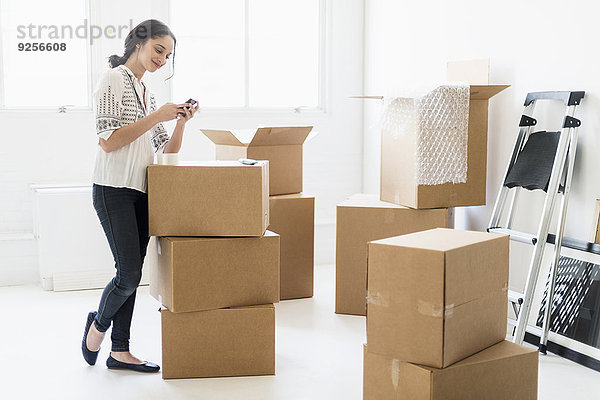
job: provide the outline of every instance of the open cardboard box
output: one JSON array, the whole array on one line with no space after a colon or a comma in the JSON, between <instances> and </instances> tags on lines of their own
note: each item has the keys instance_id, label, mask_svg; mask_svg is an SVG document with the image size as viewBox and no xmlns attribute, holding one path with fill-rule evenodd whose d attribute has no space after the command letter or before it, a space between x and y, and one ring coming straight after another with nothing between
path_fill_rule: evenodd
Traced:
<instances>
[{"instance_id":1,"label":"open cardboard box","mask_svg":"<svg viewBox=\"0 0 600 400\"><path fill-rule=\"evenodd\" d=\"M302 181L303 145L312 130L312 126L304 126L300 127L262 127L255 130L224 130L200 129L216 146L216 160L237 160L241 158L247 158L259 160L268 160L270 168L269 195L276 195L298 193L302 192Z\"/></svg>"},{"instance_id":2,"label":"open cardboard box","mask_svg":"<svg viewBox=\"0 0 600 400\"><path fill-rule=\"evenodd\" d=\"M450 62L447 69L447 81L452 82L461 82L469 84L470 92L468 115L468 133L466 161L467 173L465 182L460 183L422 184L417 179L417 153L418 124L401 135L395 134L385 129L382 130L381 149L381 200L415 208L432 208L486 205L487 138L488 126L488 100L510 86L489 84L489 60L477 60L473 61ZM383 99L385 96L354 96L358 98ZM443 85L431 91L440 89Z\"/></svg>"}]
</instances>

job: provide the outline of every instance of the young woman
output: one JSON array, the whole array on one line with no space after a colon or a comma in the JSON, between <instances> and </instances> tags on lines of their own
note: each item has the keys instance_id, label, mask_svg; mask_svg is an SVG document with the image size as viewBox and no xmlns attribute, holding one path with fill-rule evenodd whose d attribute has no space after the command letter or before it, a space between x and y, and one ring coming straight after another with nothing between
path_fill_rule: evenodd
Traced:
<instances>
[{"instance_id":1,"label":"young woman","mask_svg":"<svg viewBox=\"0 0 600 400\"><path fill-rule=\"evenodd\" d=\"M156 20L147 20L135 27L125 39L125 48L123 56L114 55L109 58L110 70L104 73L95 92L96 130L98 137L98 146L93 177L93 204L107 239L115 261L116 275L106 286L100 299L98 310L89 312L82 342L83 357L90 365L94 365L105 333L112 324L111 351L106 363L109 368L128 369L141 372L157 372L160 367L154 363L142 361L129 352L130 329L137 288L141 278L143 262L149 240L148 231L147 166L153 163L154 153L176 153L180 150L185 124L192 118L198 107L187 103L181 104L168 103L157 109L154 96L147 88L142 78L146 72L155 72L166 64L175 51L176 37L165 24ZM170 138L162 123L174 119L178 121Z\"/></svg>"}]
</instances>

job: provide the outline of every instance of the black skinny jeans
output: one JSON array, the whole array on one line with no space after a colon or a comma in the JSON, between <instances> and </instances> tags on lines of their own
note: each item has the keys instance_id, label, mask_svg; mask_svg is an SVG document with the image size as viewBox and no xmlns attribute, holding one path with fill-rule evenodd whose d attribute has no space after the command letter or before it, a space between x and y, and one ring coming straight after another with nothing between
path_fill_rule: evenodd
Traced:
<instances>
[{"instance_id":1,"label":"black skinny jeans","mask_svg":"<svg viewBox=\"0 0 600 400\"><path fill-rule=\"evenodd\" d=\"M99 332L106 332L112 323L113 325L111 336L112 345L111 352L129 351L130 328L136 295L136 291L141 279L143 262L145 257L149 240L148 231L148 199L147 194L137 190L128 188L119 188L94 184L92 192L93 204L106 236L115 261L116 275L107 285L102 294L94 323Z\"/></svg>"}]
</instances>

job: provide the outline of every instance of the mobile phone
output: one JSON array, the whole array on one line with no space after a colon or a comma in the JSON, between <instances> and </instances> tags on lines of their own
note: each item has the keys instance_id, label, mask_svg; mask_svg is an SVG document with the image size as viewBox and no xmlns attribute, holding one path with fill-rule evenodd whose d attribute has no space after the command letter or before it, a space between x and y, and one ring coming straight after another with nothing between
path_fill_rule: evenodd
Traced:
<instances>
[{"instance_id":1,"label":"mobile phone","mask_svg":"<svg viewBox=\"0 0 600 400\"><path fill-rule=\"evenodd\" d=\"M257 161L253 159L241 158L238 161L243 164L246 165L253 165L257 164Z\"/></svg>"},{"instance_id":2,"label":"mobile phone","mask_svg":"<svg viewBox=\"0 0 600 400\"><path fill-rule=\"evenodd\" d=\"M192 98L188 99L185 103L188 103L192 105L192 106L196 104L198 102ZM180 112L177 114L181 115L185 115L185 113L184 112ZM181 107L179 108L183 108L185 107Z\"/></svg>"}]
</instances>

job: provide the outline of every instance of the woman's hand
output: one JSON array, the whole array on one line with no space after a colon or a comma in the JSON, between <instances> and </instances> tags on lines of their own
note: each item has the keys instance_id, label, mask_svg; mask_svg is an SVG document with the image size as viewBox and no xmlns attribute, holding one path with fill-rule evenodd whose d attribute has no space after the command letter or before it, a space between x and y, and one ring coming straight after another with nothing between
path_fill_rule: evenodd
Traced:
<instances>
[{"instance_id":1,"label":"woman's hand","mask_svg":"<svg viewBox=\"0 0 600 400\"><path fill-rule=\"evenodd\" d=\"M177 123L180 124L184 124L192 118L199 107L198 102L194 105L193 105L189 103L184 103L183 111L182 112L180 108L180 114L179 114Z\"/></svg>"},{"instance_id":2,"label":"woman's hand","mask_svg":"<svg viewBox=\"0 0 600 400\"><path fill-rule=\"evenodd\" d=\"M178 113L181 112L181 107L185 105L185 103L183 104L166 103L153 113L156 115L159 121L157 122L164 122L172 120L178 118Z\"/></svg>"}]
</instances>

